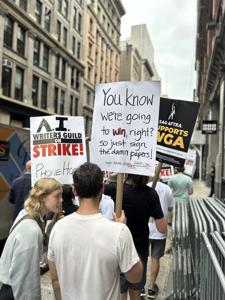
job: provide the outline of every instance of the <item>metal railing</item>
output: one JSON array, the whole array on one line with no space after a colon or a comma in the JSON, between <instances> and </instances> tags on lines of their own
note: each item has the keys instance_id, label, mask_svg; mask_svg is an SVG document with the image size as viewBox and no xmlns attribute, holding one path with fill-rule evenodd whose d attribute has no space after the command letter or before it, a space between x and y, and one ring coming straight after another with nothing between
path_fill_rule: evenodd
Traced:
<instances>
[{"instance_id":1,"label":"metal railing","mask_svg":"<svg viewBox=\"0 0 225 300\"><path fill-rule=\"evenodd\" d=\"M173 231L173 298L177 299L224 300L225 298L225 235L225 205L217 199L211 198L197 198L191 200L189 204L176 202L174 208Z\"/></svg>"}]
</instances>

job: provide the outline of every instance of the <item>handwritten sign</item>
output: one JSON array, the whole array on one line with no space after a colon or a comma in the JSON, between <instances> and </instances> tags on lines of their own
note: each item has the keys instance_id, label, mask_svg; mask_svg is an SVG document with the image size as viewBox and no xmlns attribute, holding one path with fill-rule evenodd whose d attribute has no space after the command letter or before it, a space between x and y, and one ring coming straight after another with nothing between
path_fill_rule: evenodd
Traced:
<instances>
[{"instance_id":1,"label":"handwritten sign","mask_svg":"<svg viewBox=\"0 0 225 300\"><path fill-rule=\"evenodd\" d=\"M91 151L91 161L98 164L104 171L145 175L153 175L154 173L156 150L158 121L160 94L160 82L144 81L146 82L121 82L106 84L97 84L96 91L94 113L93 117Z\"/></svg>"},{"instance_id":2,"label":"handwritten sign","mask_svg":"<svg viewBox=\"0 0 225 300\"><path fill-rule=\"evenodd\" d=\"M55 116L46 116L44 117L34 117L30 118L30 130L31 149L32 171L32 184L33 186L37 179L44 177L54 177L62 183L65 184L72 184L72 173L74 169L86 161L86 157L85 138L83 117Z\"/></svg>"}]
</instances>

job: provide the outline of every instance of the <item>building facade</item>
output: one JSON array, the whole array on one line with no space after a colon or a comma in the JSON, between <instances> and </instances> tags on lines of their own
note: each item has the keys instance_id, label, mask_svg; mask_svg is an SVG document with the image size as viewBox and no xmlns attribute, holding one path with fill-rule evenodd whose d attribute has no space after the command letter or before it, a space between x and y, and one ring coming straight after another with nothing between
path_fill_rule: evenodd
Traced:
<instances>
[{"instance_id":1,"label":"building facade","mask_svg":"<svg viewBox=\"0 0 225 300\"><path fill-rule=\"evenodd\" d=\"M218 128L216 134L206 136L206 145L204 151L204 155L203 159L206 167L206 174L209 174L210 163L215 163L216 172L215 181L215 195L220 198L225 198L225 167L224 134L224 116L225 94L225 9L225 0L214 0L210 1L202 0L198 0L197 28L196 51L196 63L197 79L196 96L201 105L200 107L199 120L199 130L203 120L217 120L218 124Z\"/></svg>"},{"instance_id":2,"label":"building facade","mask_svg":"<svg viewBox=\"0 0 225 300\"><path fill-rule=\"evenodd\" d=\"M156 80L160 80L155 66L154 59L154 50L147 27L144 23L140 25L135 25L131 27L131 36L125 41L121 41L120 70L120 81L133 81Z\"/></svg>"},{"instance_id":3,"label":"building facade","mask_svg":"<svg viewBox=\"0 0 225 300\"><path fill-rule=\"evenodd\" d=\"M83 18L84 4L83 0L36 0L32 1L24 0L18 0L10 1L6 0L0 2L0 58L1 62L0 67L0 123L25 127L29 127L29 116L33 116L56 113L57 114L78 115L82 113L81 93L83 84L84 65L82 48L83 46Z\"/></svg>"},{"instance_id":4,"label":"building facade","mask_svg":"<svg viewBox=\"0 0 225 300\"><path fill-rule=\"evenodd\" d=\"M87 0L84 12L84 44L85 42L84 52L85 70L84 77L83 106L82 113L85 119L85 124L87 136L90 136L94 103L95 84L100 83L106 83L119 81L120 48L120 32L121 18L125 13L121 0Z\"/></svg>"}]
</instances>

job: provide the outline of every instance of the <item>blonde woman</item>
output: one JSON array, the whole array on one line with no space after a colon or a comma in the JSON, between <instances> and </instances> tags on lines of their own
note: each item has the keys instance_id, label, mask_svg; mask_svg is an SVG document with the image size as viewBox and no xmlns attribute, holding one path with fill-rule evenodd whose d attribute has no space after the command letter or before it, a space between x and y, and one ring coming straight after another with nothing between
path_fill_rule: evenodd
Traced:
<instances>
[{"instance_id":1,"label":"blonde woman","mask_svg":"<svg viewBox=\"0 0 225 300\"><path fill-rule=\"evenodd\" d=\"M0 260L0 280L3 284L0 293L0 300L23 300L27 299L32 300L37 300L41 299L40 279L40 256L42 253L43 235L45 224L43 217L50 211L55 213L59 213L62 199L62 188L60 183L56 180L52 178L42 178L37 181L31 191L28 198L24 204L25 209L20 212L11 229Z\"/></svg>"}]
</instances>

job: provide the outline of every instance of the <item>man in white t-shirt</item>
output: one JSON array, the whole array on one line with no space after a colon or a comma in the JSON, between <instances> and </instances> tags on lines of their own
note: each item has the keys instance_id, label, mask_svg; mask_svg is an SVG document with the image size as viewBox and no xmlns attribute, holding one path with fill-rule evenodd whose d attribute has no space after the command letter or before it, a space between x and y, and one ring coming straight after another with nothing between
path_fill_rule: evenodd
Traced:
<instances>
[{"instance_id":1,"label":"man in white t-shirt","mask_svg":"<svg viewBox=\"0 0 225 300\"><path fill-rule=\"evenodd\" d=\"M104 217L110 220L113 220L113 215L115 206L114 203L113 199L111 197L104 194L102 194L102 195L99 206L99 210ZM75 196L74 200L74 204L78 206L80 205L79 201L78 196Z\"/></svg>"},{"instance_id":2,"label":"man in white t-shirt","mask_svg":"<svg viewBox=\"0 0 225 300\"><path fill-rule=\"evenodd\" d=\"M52 230L50 237L48 253L49 264L54 292L57 300L72 300L76 299L85 300L120 300L120 272L124 272L128 281L135 283L141 280L143 270L143 266L137 254L130 231L125 224L122 224L126 219L123 213L120 218L115 217L117 222L113 222L103 217L99 212L99 203L103 189L103 175L100 169L97 165L90 163L85 163L75 170L73 177L75 194L79 197L80 206L76 212L58 221Z\"/></svg>"},{"instance_id":3,"label":"man in white t-shirt","mask_svg":"<svg viewBox=\"0 0 225 300\"><path fill-rule=\"evenodd\" d=\"M150 281L149 283L148 296L149 299L154 299L158 293L158 287L156 281L160 267L160 259L164 254L166 242L166 233L164 234L160 233L157 229L155 223L150 221L149 224L150 237L151 257ZM169 210L172 211L173 205L173 195L171 190L169 186L159 181L158 181L155 189L158 194L160 201L165 220L167 220ZM147 185L152 186L152 181Z\"/></svg>"}]
</instances>

